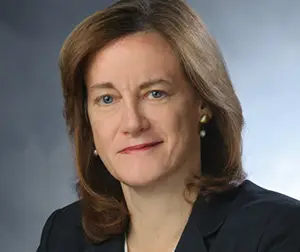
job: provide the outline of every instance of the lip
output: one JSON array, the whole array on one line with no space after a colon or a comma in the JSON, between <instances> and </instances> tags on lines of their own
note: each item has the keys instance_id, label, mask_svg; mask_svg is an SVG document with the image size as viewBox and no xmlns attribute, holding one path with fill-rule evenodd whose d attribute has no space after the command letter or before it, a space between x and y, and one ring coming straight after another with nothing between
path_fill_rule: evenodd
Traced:
<instances>
[{"instance_id":1,"label":"lip","mask_svg":"<svg viewBox=\"0 0 300 252\"><path fill-rule=\"evenodd\" d=\"M121 150L119 153L125 153L133 151L139 151L146 150L152 147L156 146L164 141L158 141L156 142L151 142L138 145L132 146L127 147Z\"/></svg>"}]
</instances>

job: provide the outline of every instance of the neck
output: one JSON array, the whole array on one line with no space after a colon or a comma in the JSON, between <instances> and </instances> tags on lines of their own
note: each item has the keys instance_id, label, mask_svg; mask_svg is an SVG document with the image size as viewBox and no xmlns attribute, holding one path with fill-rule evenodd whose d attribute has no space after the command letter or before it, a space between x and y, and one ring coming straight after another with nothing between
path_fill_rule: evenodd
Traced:
<instances>
[{"instance_id":1,"label":"neck","mask_svg":"<svg viewBox=\"0 0 300 252\"><path fill-rule=\"evenodd\" d=\"M132 251L143 251L144 248L153 248L153 251L173 251L177 244L192 210L193 205L190 201L194 201L197 197L196 193L190 194L189 201L187 201L184 195L185 189L185 185L181 179L182 182L171 183L176 186L168 186L168 182L164 181L162 186L156 185L146 189L142 188L135 189L126 185L122 185L123 190L129 212L131 216L130 223L130 228L128 234L128 244Z\"/></svg>"}]
</instances>

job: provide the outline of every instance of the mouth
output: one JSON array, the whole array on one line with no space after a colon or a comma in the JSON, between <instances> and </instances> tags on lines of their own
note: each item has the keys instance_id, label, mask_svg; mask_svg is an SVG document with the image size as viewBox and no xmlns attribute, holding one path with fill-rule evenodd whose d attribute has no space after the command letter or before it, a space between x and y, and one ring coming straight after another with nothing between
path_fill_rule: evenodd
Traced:
<instances>
[{"instance_id":1,"label":"mouth","mask_svg":"<svg viewBox=\"0 0 300 252\"><path fill-rule=\"evenodd\" d=\"M119 152L123 154L128 154L134 152L139 152L144 151L155 148L155 147L159 145L164 141L159 141L161 142L154 142L142 144L141 145L131 146L126 148L121 151Z\"/></svg>"}]
</instances>

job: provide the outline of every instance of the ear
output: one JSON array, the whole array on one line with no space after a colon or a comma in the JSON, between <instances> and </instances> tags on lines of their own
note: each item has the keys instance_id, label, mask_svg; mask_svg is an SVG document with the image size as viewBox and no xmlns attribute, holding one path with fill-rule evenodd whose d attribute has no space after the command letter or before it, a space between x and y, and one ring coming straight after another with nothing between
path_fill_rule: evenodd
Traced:
<instances>
[{"instance_id":1,"label":"ear","mask_svg":"<svg viewBox=\"0 0 300 252\"><path fill-rule=\"evenodd\" d=\"M212 118L212 112L208 105L205 102L201 101L200 100L198 110L199 116L199 120L203 117L201 116L207 115L209 120L210 119Z\"/></svg>"}]
</instances>

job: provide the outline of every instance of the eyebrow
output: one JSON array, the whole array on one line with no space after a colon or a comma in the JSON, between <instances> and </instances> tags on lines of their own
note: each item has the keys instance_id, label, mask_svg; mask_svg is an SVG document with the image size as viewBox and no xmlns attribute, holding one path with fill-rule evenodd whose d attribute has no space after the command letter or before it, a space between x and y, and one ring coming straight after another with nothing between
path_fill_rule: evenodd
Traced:
<instances>
[{"instance_id":1,"label":"eyebrow","mask_svg":"<svg viewBox=\"0 0 300 252\"><path fill-rule=\"evenodd\" d=\"M145 81L140 84L139 89L142 90L149 88L152 86L163 83L170 85L172 84L168 81L164 79L160 78L157 79L153 79ZM91 86L91 89L116 89L112 82L105 82L103 83L97 83Z\"/></svg>"}]
</instances>

